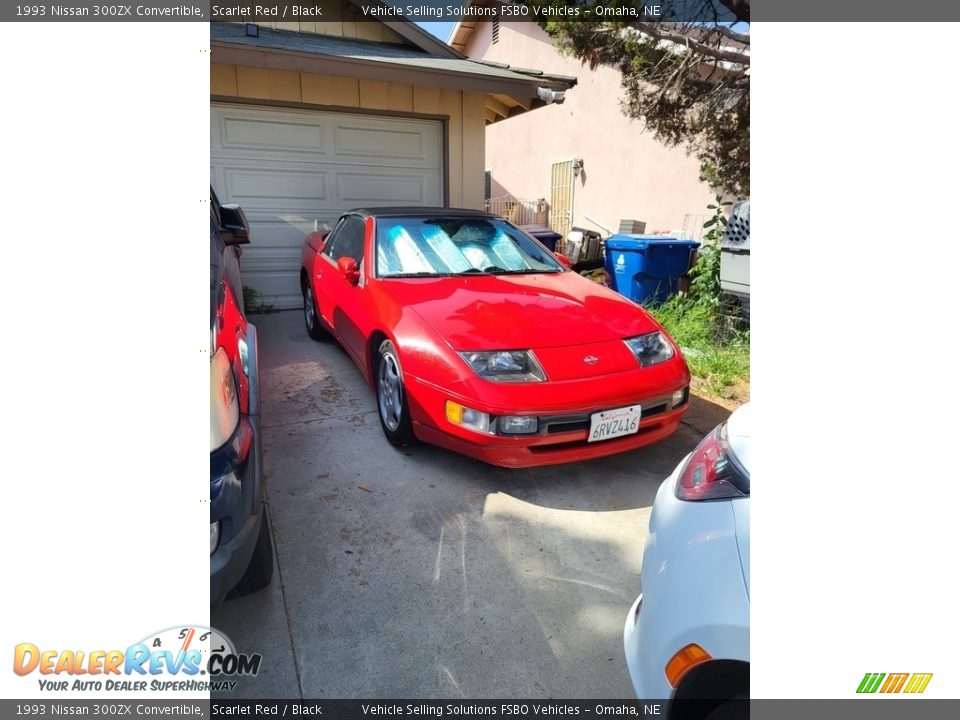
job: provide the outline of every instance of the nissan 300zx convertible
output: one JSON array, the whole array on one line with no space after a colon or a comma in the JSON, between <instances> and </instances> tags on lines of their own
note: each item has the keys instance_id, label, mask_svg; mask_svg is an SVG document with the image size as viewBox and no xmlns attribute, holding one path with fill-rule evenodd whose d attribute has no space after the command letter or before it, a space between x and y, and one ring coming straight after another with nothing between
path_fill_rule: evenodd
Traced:
<instances>
[{"instance_id":1,"label":"nissan 300zx convertible","mask_svg":"<svg viewBox=\"0 0 960 720\"><path fill-rule=\"evenodd\" d=\"M386 208L353 210L342 216L332 231L308 234L302 253L301 284L307 333L315 340L331 333L350 355L376 393L380 421L387 440L397 447L424 441L498 466L527 467L571 462L625 452L661 440L675 431L688 404L690 375L679 348L660 325L637 304L571 271L567 261L506 220L478 211L443 208Z\"/></svg>"}]
</instances>

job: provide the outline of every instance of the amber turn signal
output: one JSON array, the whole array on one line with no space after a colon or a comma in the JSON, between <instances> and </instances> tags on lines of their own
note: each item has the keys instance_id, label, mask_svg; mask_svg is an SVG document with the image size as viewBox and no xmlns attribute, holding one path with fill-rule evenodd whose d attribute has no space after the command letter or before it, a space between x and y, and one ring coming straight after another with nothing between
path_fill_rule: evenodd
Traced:
<instances>
[{"instance_id":1,"label":"amber turn signal","mask_svg":"<svg viewBox=\"0 0 960 720\"><path fill-rule=\"evenodd\" d=\"M712 659L710 655L702 648L698 645L694 644L689 644L674 654L665 667L665 674L668 681L672 687L676 688L684 675L692 668L697 665Z\"/></svg>"}]
</instances>

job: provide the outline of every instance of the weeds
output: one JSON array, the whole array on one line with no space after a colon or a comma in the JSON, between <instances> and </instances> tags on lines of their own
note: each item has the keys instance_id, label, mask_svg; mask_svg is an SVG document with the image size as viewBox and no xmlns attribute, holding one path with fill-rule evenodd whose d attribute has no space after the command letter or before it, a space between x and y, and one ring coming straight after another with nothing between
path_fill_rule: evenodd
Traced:
<instances>
[{"instance_id":1,"label":"weeds","mask_svg":"<svg viewBox=\"0 0 960 720\"><path fill-rule=\"evenodd\" d=\"M715 204L707 205L715 213L703 226L707 230L696 262L689 272L691 280L689 293L683 297L674 297L657 307L647 308L681 347L692 374L701 380L705 392L718 397L729 398L735 395L741 382L749 382L750 333L748 324L738 317L737 307L731 304L720 288L720 245L727 223L725 208L732 204L717 197Z\"/></svg>"},{"instance_id":2,"label":"weeds","mask_svg":"<svg viewBox=\"0 0 960 720\"><path fill-rule=\"evenodd\" d=\"M697 303L689 297L674 297L658 307L648 309L681 347L692 374L702 380L704 389L710 394L718 397L729 398L735 394L741 381L749 381L749 363L750 357L749 330L727 330L723 341L718 341L717 316L709 307Z\"/></svg>"},{"instance_id":3,"label":"weeds","mask_svg":"<svg viewBox=\"0 0 960 720\"><path fill-rule=\"evenodd\" d=\"M243 285L243 294L244 310L245 314L269 314L275 312L275 305L262 302L262 297L259 291L249 286Z\"/></svg>"}]
</instances>

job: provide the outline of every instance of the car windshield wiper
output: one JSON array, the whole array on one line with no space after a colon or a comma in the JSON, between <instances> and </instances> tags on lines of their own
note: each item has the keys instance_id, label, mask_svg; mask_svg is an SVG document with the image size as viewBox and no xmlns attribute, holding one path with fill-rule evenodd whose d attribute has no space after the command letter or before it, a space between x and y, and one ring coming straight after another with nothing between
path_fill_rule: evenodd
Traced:
<instances>
[{"instance_id":1,"label":"car windshield wiper","mask_svg":"<svg viewBox=\"0 0 960 720\"><path fill-rule=\"evenodd\" d=\"M455 274L449 273L423 272L415 272L411 273L388 274L380 277L386 279L391 278L430 278L451 277Z\"/></svg>"},{"instance_id":2,"label":"car windshield wiper","mask_svg":"<svg viewBox=\"0 0 960 720\"><path fill-rule=\"evenodd\" d=\"M485 272L488 274L494 275L513 274L535 274L554 273L561 272L560 270L540 269L492 269Z\"/></svg>"}]
</instances>

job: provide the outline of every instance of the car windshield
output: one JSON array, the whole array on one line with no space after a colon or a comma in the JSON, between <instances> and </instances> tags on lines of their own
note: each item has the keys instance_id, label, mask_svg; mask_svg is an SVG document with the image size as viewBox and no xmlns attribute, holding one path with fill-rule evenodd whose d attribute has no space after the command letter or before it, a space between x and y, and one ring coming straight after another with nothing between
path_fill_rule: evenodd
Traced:
<instances>
[{"instance_id":1,"label":"car windshield","mask_svg":"<svg viewBox=\"0 0 960 720\"><path fill-rule=\"evenodd\" d=\"M378 277L426 277L477 274L517 274L562 272L564 268L545 248L507 221L493 218L433 217L378 218L376 258Z\"/></svg>"}]
</instances>

